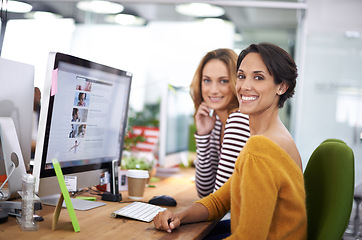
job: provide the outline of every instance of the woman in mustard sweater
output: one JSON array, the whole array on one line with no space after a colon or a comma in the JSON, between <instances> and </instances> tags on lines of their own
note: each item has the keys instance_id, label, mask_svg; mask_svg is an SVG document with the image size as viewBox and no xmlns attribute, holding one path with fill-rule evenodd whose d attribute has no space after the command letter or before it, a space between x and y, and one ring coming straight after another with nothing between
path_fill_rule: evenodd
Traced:
<instances>
[{"instance_id":1,"label":"woman in mustard sweater","mask_svg":"<svg viewBox=\"0 0 362 240\"><path fill-rule=\"evenodd\" d=\"M236 89L240 112L249 115L251 136L238 157L233 175L223 186L214 193L196 202L189 207L177 213L173 213L167 210L157 215L153 220L156 228L170 232L182 224L219 219L230 210L231 234L227 239L288 239L292 240L306 239L307 227L304 182L300 155L292 137L279 118L279 108L283 107L285 101L293 95L297 76L297 67L289 54L278 46L267 43L251 45L240 53L237 64L237 79Z\"/></svg>"}]
</instances>

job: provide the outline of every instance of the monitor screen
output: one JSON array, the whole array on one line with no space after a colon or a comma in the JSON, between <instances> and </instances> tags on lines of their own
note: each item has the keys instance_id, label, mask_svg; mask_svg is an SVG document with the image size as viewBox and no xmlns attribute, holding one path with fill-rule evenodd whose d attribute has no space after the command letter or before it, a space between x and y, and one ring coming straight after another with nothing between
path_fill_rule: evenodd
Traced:
<instances>
[{"instance_id":1,"label":"monitor screen","mask_svg":"<svg viewBox=\"0 0 362 240\"><path fill-rule=\"evenodd\" d=\"M120 158L127 120L128 106L132 75L131 73L62 53L50 53L46 78L41 105L38 135L34 163L34 175L37 179L36 190L40 197L60 192L57 184L53 185L51 182L56 182L54 169L51 162L54 157L58 159L64 175L77 176L77 189L99 184L100 174L109 168L113 160Z\"/></svg>"},{"instance_id":2,"label":"monitor screen","mask_svg":"<svg viewBox=\"0 0 362 240\"><path fill-rule=\"evenodd\" d=\"M161 103L160 116L160 131L159 162L159 166L163 168L168 168L177 166L181 163L187 165L187 158L189 143L189 137L190 127L193 122L193 113L194 109L192 100L189 93L189 89L185 87L178 87L169 85L164 90Z\"/></svg>"}]
</instances>

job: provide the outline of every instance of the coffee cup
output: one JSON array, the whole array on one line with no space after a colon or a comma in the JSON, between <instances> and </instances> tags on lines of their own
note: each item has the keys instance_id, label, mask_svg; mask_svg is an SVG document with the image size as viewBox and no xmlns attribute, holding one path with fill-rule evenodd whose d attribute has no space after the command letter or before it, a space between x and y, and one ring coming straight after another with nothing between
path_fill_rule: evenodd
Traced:
<instances>
[{"instance_id":1,"label":"coffee cup","mask_svg":"<svg viewBox=\"0 0 362 240\"><path fill-rule=\"evenodd\" d=\"M133 169L127 171L128 190L128 194L129 198L136 200L140 200L143 199L144 192L147 181L149 177L149 175L148 171L144 170L133 170Z\"/></svg>"}]
</instances>

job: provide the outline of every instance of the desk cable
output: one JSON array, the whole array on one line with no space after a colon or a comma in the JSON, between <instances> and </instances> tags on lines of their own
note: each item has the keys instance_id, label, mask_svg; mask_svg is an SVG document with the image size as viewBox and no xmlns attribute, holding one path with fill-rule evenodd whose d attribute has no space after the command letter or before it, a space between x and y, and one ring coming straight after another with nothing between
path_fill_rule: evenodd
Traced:
<instances>
[{"instance_id":1,"label":"desk cable","mask_svg":"<svg viewBox=\"0 0 362 240\"><path fill-rule=\"evenodd\" d=\"M83 192L86 192L92 195L97 195L102 197L101 200L105 201L118 202L122 201L122 197L121 193L117 194L113 194L109 192L103 192L94 189L90 187L86 189L81 189L70 193L72 197L77 195Z\"/></svg>"},{"instance_id":2,"label":"desk cable","mask_svg":"<svg viewBox=\"0 0 362 240\"><path fill-rule=\"evenodd\" d=\"M4 200L2 199L5 198L4 193L1 191L3 187L9 179L15 170L15 168L16 168L14 163L12 161L12 167L13 167L10 173L7 177L6 179L0 187L0 193L1 197L0 195L0 200Z\"/></svg>"}]
</instances>

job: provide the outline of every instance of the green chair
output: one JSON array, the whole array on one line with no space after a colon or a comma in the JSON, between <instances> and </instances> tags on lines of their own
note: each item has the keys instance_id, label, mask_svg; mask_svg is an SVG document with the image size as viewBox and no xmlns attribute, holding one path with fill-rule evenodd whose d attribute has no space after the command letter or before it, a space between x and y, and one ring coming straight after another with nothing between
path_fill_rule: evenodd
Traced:
<instances>
[{"instance_id":1,"label":"green chair","mask_svg":"<svg viewBox=\"0 0 362 240\"><path fill-rule=\"evenodd\" d=\"M304 172L306 195L306 199L308 226L308 240L328 240L341 239L348 225L353 204L354 188L354 155L352 150L347 144L340 140L336 139L327 139L318 146L312 154Z\"/></svg>"}]
</instances>

